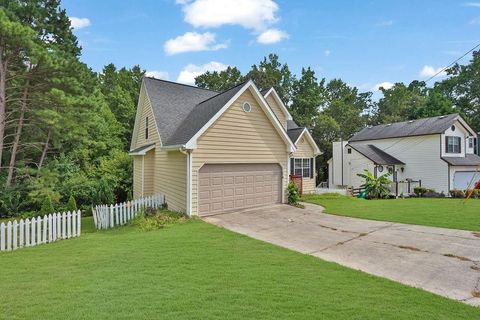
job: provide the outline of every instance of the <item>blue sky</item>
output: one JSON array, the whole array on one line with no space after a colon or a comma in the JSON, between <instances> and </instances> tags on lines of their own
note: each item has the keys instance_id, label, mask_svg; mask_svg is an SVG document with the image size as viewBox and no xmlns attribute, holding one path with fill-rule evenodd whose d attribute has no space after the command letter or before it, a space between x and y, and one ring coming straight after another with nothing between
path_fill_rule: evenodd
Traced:
<instances>
[{"instance_id":1,"label":"blue sky","mask_svg":"<svg viewBox=\"0 0 480 320\"><path fill-rule=\"evenodd\" d=\"M83 49L82 60L99 72L104 65L112 62L116 65L129 67L138 64L153 75L174 81L191 82L195 74L207 70L219 70L229 65L238 67L243 73L270 52L278 54L282 62L286 62L294 73L299 74L303 66L311 66L316 72L318 77L340 78L363 91L373 91L379 83L409 82L415 79L425 80L438 69L447 65L480 42L480 1L442 0L349 0L288 1L274 0L156 0L134 1L64 0L62 6L66 8ZM468 62L470 55L460 62Z\"/></svg>"}]
</instances>

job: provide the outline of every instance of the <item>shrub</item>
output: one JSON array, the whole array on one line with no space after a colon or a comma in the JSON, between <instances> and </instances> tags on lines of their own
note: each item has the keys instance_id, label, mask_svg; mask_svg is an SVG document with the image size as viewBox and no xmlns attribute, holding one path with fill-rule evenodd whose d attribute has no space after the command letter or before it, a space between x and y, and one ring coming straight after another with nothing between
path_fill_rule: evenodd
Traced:
<instances>
[{"instance_id":1,"label":"shrub","mask_svg":"<svg viewBox=\"0 0 480 320\"><path fill-rule=\"evenodd\" d=\"M391 182L388 178L390 175L390 173L387 173L379 177L375 177L369 170L364 170L364 174L358 174L356 175L364 179L364 183L360 187L364 188L367 194L367 199L374 199L383 198L387 197L390 193L389 186Z\"/></svg>"},{"instance_id":2,"label":"shrub","mask_svg":"<svg viewBox=\"0 0 480 320\"><path fill-rule=\"evenodd\" d=\"M423 197L424 195L427 191L427 189L423 187L415 187L414 190L415 195L418 197Z\"/></svg>"},{"instance_id":3,"label":"shrub","mask_svg":"<svg viewBox=\"0 0 480 320\"><path fill-rule=\"evenodd\" d=\"M453 198L465 198L465 194L462 190L454 189L452 190L450 190L450 196Z\"/></svg>"},{"instance_id":4,"label":"shrub","mask_svg":"<svg viewBox=\"0 0 480 320\"><path fill-rule=\"evenodd\" d=\"M288 192L288 203L291 205L297 205L300 197L298 190L298 187L294 182L290 181L287 188Z\"/></svg>"},{"instance_id":5,"label":"shrub","mask_svg":"<svg viewBox=\"0 0 480 320\"><path fill-rule=\"evenodd\" d=\"M41 216L42 215L46 215L54 213L55 210L53 206L52 201L50 197L46 197L42 204L40 211Z\"/></svg>"},{"instance_id":6,"label":"shrub","mask_svg":"<svg viewBox=\"0 0 480 320\"><path fill-rule=\"evenodd\" d=\"M73 195L72 194L69 198L66 209L68 210L66 211L75 211L77 210L77 206L76 201Z\"/></svg>"},{"instance_id":7,"label":"shrub","mask_svg":"<svg viewBox=\"0 0 480 320\"><path fill-rule=\"evenodd\" d=\"M174 224L187 222L188 218L184 214L161 209L159 210L153 210L153 212L146 209L144 213L140 213L137 217L131 221L131 224L138 226L141 230L145 231L149 231L161 229Z\"/></svg>"}]
</instances>

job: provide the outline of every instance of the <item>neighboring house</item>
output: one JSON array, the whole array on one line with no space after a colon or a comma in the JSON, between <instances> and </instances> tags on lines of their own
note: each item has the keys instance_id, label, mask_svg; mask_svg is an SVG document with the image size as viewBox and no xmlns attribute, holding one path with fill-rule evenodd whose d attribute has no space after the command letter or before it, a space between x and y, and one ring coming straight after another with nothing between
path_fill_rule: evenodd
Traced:
<instances>
[{"instance_id":1,"label":"neighboring house","mask_svg":"<svg viewBox=\"0 0 480 320\"><path fill-rule=\"evenodd\" d=\"M315 158L320 152L309 131L296 125L274 89L261 93L251 80L221 93L186 85L145 77L142 83L132 139L130 155L134 156L134 198L160 193L165 194L169 209L185 212L190 215L204 215L230 210L286 202L286 189L291 171L303 175L305 192L315 191Z\"/></svg>"},{"instance_id":2,"label":"neighboring house","mask_svg":"<svg viewBox=\"0 0 480 320\"><path fill-rule=\"evenodd\" d=\"M367 169L377 176L388 172L392 174L390 178L394 184L398 183L403 189L394 191L398 193L413 192L413 186L418 186L418 183L410 185L410 190L406 189L409 181L421 181L422 186L447 194L451 189L466 189L480 163L480 158L477 154L477 135L467 123L457 114L447 115L364 128L348 141L333 142L333 157L328 161L329 167L329 188L348 187L358 188L362 183L362 179L356 175Z\"/></svg>"}]
</instances>

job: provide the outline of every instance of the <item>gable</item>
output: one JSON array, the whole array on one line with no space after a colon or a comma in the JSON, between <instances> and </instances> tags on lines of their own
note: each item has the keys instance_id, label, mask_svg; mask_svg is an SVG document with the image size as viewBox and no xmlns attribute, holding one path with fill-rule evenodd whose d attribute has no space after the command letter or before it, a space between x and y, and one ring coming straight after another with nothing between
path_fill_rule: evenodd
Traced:
<instances>
[{"instance_id":1,"label":"gable","mask_svg":"<svg viewBox=\"0 0 480 320\"><path fill-rule=\"evenodd\" d=\"M198 139L197 148L194 152L194 159L201 154L216 162L223 162L229 160L234 161L237 159L249 159L252 161L261 161L265 160L277 162L285 161L285 156L287 151L285 142L279 134L264 110L257 101L250 90L246 90L230 106ZM251 106L251 111L246 113L243 109L243 102L248 102Z\"/></svg>"},{"instance_id":2,"label":"gable","mask_svg":"<svg viewBox=\"0 0 480 320\"><path fill-rule=\"evenodd\" d=\"M278 104L273 97L273 95L268 95L266 98L266 100L272 110L282 125L286 130L287 127L287 118L284 112L283 112Z\"/></svg>"},{"instance_id":3,"label":"gable","mask_svg":"<svg viewBox=\"0 0 480 320\"><path fill-rule=\"evenodd\" d=\"M144 85L142 85L140 92L135 121L134 129L130 147L130 151L153 143L157 143L161 146L161 140L157 129L156 122L152 108L146 91ZM145 137L145 133L146 119L148 116L148 128L149 136L147 140Z\"/></svg>"},{"instance_id":4,"label":"gable","mask_svg":"<svg viewBox=\"0 0 480 320\"><path fill-rule=\"evenodd\" d=\"M305 138L305 134L301 134L303 135L299 138L297 144L296 142L296 147L297 149L293 155L293 157L303 157L307 158L314 157L315 152L314 148L308 139Z\"/></svg>"}]
</instances>

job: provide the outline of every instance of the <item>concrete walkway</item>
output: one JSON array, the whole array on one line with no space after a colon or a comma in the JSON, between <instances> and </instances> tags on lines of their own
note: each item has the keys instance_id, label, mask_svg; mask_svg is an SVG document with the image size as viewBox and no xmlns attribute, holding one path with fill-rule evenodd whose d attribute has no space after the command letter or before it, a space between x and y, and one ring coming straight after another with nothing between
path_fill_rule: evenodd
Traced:
<instances>
[{"instance_id":1,"label":"concrete walkway","mask_svg":"<svg viewBox=\"0 0 480 320\"><path fill-rule=\"evenodd\" d=\"M330 261L375 275L383 277L473 305L480 306L480 299L473 296L474 291L480 294L480 234L464 231L367 220L323 214L320 206L307 204L304 210L285 205L278 205L206 217L205 221L248 236Z\"/></svg>"}]
</instances>

